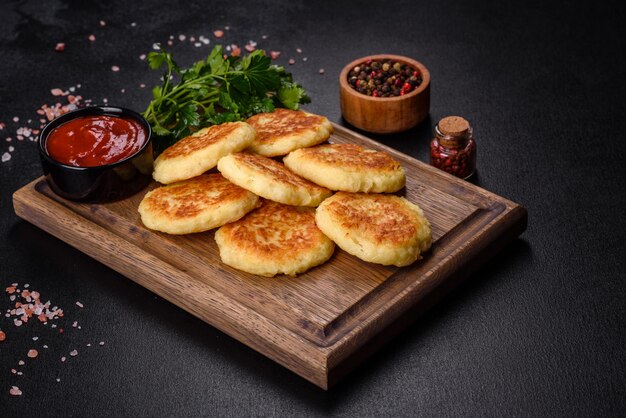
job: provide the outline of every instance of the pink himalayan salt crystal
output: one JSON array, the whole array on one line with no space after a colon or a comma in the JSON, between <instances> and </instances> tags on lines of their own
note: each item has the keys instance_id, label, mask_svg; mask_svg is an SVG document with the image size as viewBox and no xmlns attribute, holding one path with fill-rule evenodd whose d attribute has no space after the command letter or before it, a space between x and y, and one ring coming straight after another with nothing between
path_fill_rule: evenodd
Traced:
<instances>
[{"instance_id":1,"label":"pink himalayan salt crystal","mask_svg":"<svg viewBox=\"0 0 626 418\"><path fill-rule=\"evenodd\" d=\"M10 390L9 389L9 394L13 396L18 396L22 395L22 391L16 386L12 386Z\"/></svg>"}]
</instances>

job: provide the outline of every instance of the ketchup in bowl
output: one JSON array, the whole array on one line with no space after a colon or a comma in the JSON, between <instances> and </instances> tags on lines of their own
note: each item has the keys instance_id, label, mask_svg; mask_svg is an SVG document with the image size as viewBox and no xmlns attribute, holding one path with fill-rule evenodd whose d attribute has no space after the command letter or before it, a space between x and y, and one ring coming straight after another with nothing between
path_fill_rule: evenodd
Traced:
<instances>
[{"instance_id":1,"label":"ketchup in bowl","mask_svg":"<svg viewBox=\"0 0 626 418\"><path fill-rule=\"evenodd\" d=\"M116 201L131 196L146 187L152 179L153 162L152 131L149 123L141 114L129 109L111 106L93 106L72 111L58 117L47 124L39 135L39 154L45 179L50 189L62 198L77 201L100 203Z\"/></svg>"},{"instance_id":2,"label":"ketchup in bowl","mask_svg":"<svg viewBox=\"0 0 626 418\"><path fill-rule=\"evenodd\" d=\"M53 129L46 140L46 151L51 158L63 164L79 167L95 167L114 163L125 159L137 153L143 146L148 138L145 128L136 120L117 116L103 115L90 115L70 120Z\"/></svg>"}]
</instances>

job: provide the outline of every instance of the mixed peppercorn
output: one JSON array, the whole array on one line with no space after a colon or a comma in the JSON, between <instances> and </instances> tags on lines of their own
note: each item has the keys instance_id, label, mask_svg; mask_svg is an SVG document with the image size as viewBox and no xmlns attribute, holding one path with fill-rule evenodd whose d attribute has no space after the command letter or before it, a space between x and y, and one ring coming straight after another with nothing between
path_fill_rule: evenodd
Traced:
<instances>
[{"instance_id":1,"label":"mixed peppercorn","mask_svg":"<svg viewBox=\"0 0 626 418\"><path fill-rule=\"evenodd\" d=\"M352 88L362 94L374 97L391 97L404 95L412 91L422 83L422 76L418 70L406 64L388 59L376 60L369 59L361 64L354 67L348 74L348 82Z\"/></svg>"},{"instance_id":2,"label":"mixed peppercorn","mask_svg":"<svg viewBox=\"0 0 626 418\"><path fill-rule=\"evenodd\" d=\"M472 134L472 130L469 124L464 118L453 116L442 119L435 128L435 136L430 143L430 164L438 168L465 180L474 173L476 165L476 144Z\"/></svg>"}]
</instances>

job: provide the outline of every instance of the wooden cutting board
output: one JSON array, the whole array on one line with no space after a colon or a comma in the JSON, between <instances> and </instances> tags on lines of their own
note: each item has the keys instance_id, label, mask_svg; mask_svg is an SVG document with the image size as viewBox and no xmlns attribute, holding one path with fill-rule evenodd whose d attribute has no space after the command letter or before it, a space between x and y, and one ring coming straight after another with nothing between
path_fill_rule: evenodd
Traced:
<instances>
[{"instance_id":1,"label":"wooden cutting board","mask_svg":"<svg viewBox=\"0 0 626 418\"><path fill-rule=\"evenodd\" d=\"M389 267L363 262L338 248L329 262L297 277L279 276L272 278L259 277L236 270L221 263L212 231L184 236L173 236L148 230L141 223L137 208L144 192L122 201L106 204L91 204L70 202L54 194L41 177L14 193L14 206L16 214L263 354L322 388L327 389L423 311L498 250L525 230L528 214L523 207L460 179L454 177L336 124L330 143L356 143L370 148L384 150L401 162L407 173L406 187L400 194L420 206L431 223L434 242L431 250L420 260L405 268Z\"/></svg>"}]
</instances>

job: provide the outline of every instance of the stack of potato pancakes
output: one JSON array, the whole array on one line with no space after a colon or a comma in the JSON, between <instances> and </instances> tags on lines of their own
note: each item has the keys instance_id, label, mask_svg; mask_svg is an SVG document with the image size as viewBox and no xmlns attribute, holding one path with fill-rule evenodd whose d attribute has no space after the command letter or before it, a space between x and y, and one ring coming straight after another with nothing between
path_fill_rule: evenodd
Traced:
<instances>
[{"instance_id":1,"label":"stack of potato pancakes","mask_svg":"<svg viewBox=\"0 0 626 418\"><path fill-rule=\"evenodd\" d=\"M155 161L153 178L164 185L148 192L138 206L142 221L147 228L171 234L185 234L201 232L216 228L215 237L222 261L229 266L254 274L271 277L277 274L297 275L331 258L336 244L345 251L365 261L387 265L406 266L421 258L421 254L430 248L432 240L430 224L419 207L405 199L391 194L405 186L405 172L400 164L384 152L367 149L355 144L327 144L333 129L327 118L302 111L278 109L273 112L257 114L244 122L231 122L205 128L181 140L164 151ZM284 156L282 164L274 158Z\"/></svg>"}]
</instances>

